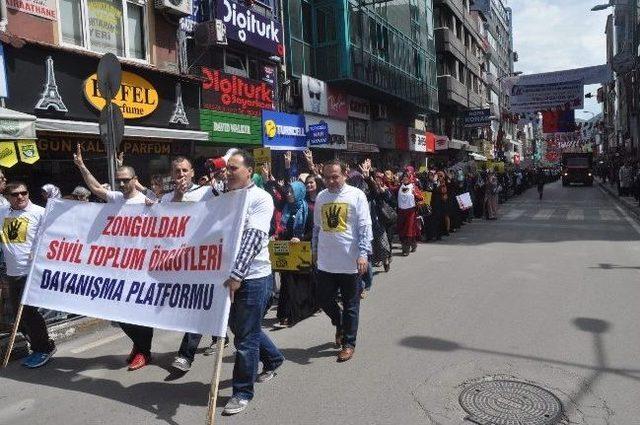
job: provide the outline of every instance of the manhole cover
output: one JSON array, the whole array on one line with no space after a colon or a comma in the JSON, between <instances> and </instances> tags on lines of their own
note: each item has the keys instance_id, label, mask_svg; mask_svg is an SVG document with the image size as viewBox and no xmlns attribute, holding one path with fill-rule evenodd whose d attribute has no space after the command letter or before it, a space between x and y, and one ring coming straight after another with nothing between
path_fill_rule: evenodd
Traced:
<instances>
[{"instance_id":1,"label":"manhole cover","mask_svg":"<svg viewBox=\"0 0 640 425\"><path fill-rule=\"evenodd\" d=\"M538 386L522 382L506 380L496 380L476 383L463 390L459 397L460 406L470 415L467 419L482 425L550 425L557 424L562 418L562 405L559 399L552 393Z\"/></svg>"}]
</instances>

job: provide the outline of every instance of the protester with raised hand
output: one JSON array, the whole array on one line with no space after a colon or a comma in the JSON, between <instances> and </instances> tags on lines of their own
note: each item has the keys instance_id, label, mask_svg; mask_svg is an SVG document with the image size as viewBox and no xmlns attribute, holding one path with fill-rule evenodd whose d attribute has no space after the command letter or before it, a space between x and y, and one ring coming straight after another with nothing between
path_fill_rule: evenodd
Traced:
<instances>
[{"instance_id":1,"label":"protester with raised hand","mask_svg":"<svg viewBox=\"0 0 640 425\"><path fill-rule=\"evenodd\" d=\"M337 160L332 160L324 164L323 176L327 188L317 195L314 212L313 255L317 262L318 278L318 289L321 306L330 318L332 323L336 328L335 341L337 345L342 347L338 355L338 361L344 362L352 358L356 344L360 301L361 276L368 271L368 257L371 253L372 225L367 198L362 191L347 184L347 169L345 164ZM339 290L344 304L342 310L336 301Z\"/></svg>"}]
</instances>

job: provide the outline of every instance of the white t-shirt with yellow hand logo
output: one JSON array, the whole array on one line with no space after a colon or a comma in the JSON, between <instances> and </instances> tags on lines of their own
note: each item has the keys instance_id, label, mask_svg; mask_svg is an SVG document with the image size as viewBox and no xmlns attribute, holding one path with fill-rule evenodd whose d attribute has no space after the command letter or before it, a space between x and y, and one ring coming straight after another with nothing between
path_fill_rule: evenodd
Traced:
<instances>
[{"instance_id":1,"label":"white t-shirt with yellow hand logo","mask_svg":"<svg viewBox=\"0 0 640 425\"><path fill-rule=\"evenodd\" d=\"M28 275L31 260L31 256L35 240L44 215L45 209L30 202L24 210L14 210L9 207L0 207L0 218L2 221L2 230L0 235L2 244L2 248L7 269L7 275L16 277Z\"/></svg>"},{"instance_id":2,"label":"white t-shirt with yellow hand logo","mask_svg":"<svg viewBox=\"0 0 640 425\"><path fill-rule=\"evenodd\" d=\"M314 225L321 227L318 236L318 257L317 262L318 269L326 272L352 274L357 273L357 261L360 256L359 239L359 228L366 225L371 226L371 219L366 195L359 189L349 185L345 185L339 193L333 193L327 190L320 192L316 199L314 211Z\"/></svg>"}]
</instances>

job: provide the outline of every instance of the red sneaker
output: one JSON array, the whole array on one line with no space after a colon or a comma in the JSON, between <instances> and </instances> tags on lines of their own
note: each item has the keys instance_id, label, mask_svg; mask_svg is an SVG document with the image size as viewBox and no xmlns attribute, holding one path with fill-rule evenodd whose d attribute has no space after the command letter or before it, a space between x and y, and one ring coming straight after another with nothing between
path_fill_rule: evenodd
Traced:
<instances>
[{"instance_id":1,"label":"red sneaker","mask_svg":"<svg viewBox=\"0 0 640 425\"><path fill-rule=\"evenodd\" d=\"M136 353L129 365L128 371L132 371L140 369L144 367L150 363L150 358L141 353Z\"/></svg>"},{"instance_id":2,"label":"red sneaker","mask_svg":"<svg viewBox=\"0 0 640 425\"><path fill-rule=\"evenodd\" d=\"M126 360L126 363L129 364L132 362L135 356L138 352L135 347L132 347L131 351Z\"/></svg>"}]
</instances>

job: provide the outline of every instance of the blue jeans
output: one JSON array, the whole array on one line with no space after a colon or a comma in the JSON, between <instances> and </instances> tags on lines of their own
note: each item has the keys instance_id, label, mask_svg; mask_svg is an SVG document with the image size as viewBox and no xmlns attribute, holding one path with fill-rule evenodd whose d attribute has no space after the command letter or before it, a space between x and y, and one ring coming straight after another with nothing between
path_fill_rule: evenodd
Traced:
<instances>
[{"instance_id":1,"label":"blue jeans","mask_svg":"<svg viewBox=\"0 0 640 425\"><path fill-rule=\"evenodd\" d=\"M187 359L192 362L194 361L195 355L199 344L203 336L199 334L189 333L185 333L182 340L178 353L178 355L183 357Z\"/></svg>"},{"instance_id":2,"label":"blue jeans","mask_svg":"<svg viewBox=\"0 0 640 425\"><path fill-rule=\"evenodd\" d=\"M330 273L319 270L317 271L318 289L318 295L320 306L330 318L332 323L343 336L343 346L348 347L355 348L359 317L361 278L359 274L344 274ZM343 303L342 311L336 300L338 290L340 290Z\"/></svg>"},{"instance_id":3,"label":"blue jeans","mask_svg":"<svg viewBox=\"0 0 640 425\"><path fill-rule=\"evenodd\" d=\"M262 331L261 322L268 308L274 283L272 274L267 277L245 280L234 296L234 302L231 306L229 322L231 330L234 335L234 343L236 350L235 361L233 373L233 396L241 399L252 400L254 393L253 387L258 373L258 365L261 360L265 370L275 370L283 363L284 357L267 335Z\"/></svg>"}]
</instances>

